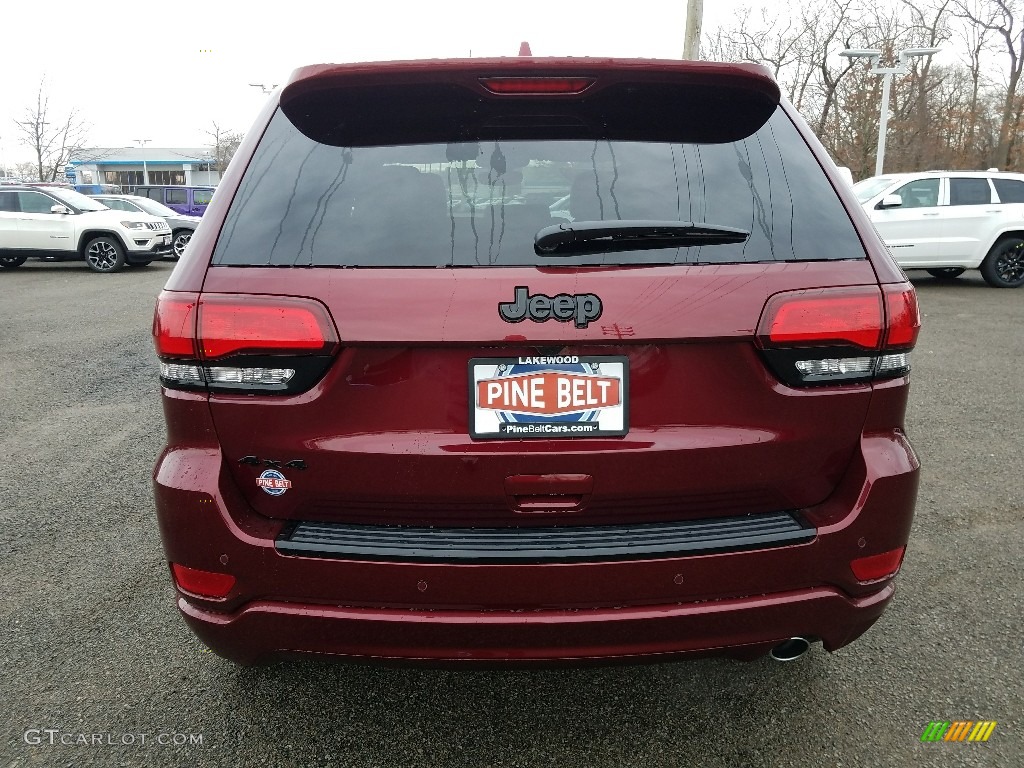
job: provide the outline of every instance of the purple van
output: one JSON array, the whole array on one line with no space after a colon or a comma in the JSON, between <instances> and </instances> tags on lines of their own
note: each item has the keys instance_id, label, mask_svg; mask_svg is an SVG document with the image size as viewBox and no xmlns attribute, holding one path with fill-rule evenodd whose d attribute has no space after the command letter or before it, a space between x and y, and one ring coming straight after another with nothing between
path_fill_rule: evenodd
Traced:
<instances>
[{"instance_id":1,"label":"purple van","mask_svg":"<svg viewBox=\"0 0 1024 768\"><path fill-rule=\"evenodd\" d=\"M202 216L211 200L214 192L214 188L207 186L202 187L177 185L143 185L135 188L134 194L152 199L184 215Z\"/></svg>"}]
</instances>

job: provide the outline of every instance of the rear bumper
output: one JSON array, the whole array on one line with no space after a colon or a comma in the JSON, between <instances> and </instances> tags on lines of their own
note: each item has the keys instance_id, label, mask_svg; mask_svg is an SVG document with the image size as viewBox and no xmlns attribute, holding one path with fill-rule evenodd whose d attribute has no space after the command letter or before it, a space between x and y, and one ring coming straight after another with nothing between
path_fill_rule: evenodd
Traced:
<instances>
[{"instance_id":1,"label":"rear bumper","mask_svg":"<svg viewBox=\"0 0 1024 768\"><path fill-rule=\"evenodd\" d=\"M258 600L229 615L205 610L180 597L178 604L188 625L211 649L239 663L253 664L304 653L326 654L356 659L473 665L505 664L528 665L561 661L592 662L626 660L641 657L669 658L716 653L742 658L756 658L792 635L821 639L826 649L833 650L854 640L876 621L895 592L891 583L875 594L853 599L833 589L824 588L707 603L571 611L561 610L505 611L405 610L303 605Z\"/></svg>"},{"instance_id":2,"label":"rear bumper","mask_svg":"<svg viewBox=\"0 0 1024 768\"><path fill-rule=\"evenodd\" d=\"M267 662L286 654L316 653L368 659L494 664L593 661L698 654L756 657L790 636L817 637L830 652L854 640L877 620L894 593L891 578L868 584L857 582L849 562L907 545L917 490L919 462L899 430L865 432L841 483L824 503L798 511L814 532L813 538L744 550L646 555L637 559L527 562L408 561L284 553L277 546L286 524L252 512L231 477L211 429L165 449L157 464L154 479L157 513L167 560L197 569L233 574L237 583L222 601L178 592L178 606L191 628L217 653L244 664ZM207 411L201 396L178 394L174 405L177 423L203 424Z\"/></svg>"}]
</instances>

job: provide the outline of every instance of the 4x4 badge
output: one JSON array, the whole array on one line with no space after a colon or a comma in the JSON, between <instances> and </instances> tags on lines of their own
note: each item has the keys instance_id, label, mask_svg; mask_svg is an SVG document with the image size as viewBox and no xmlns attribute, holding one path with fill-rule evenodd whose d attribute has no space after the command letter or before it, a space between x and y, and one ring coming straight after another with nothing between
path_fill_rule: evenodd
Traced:
<instances>
[{"instance_id":1,"label":"4x4 badge","mask_svg":"<svg viewBox=\"0 0 1024 768\"><path fill-rule=\"evenodd\" d=\"M590 322L599 318L603 310L601 299L595 294L559 294L553 297L542 294L530 295L528 286L516 286L514 301L498 304L498 313L505 322L518 323L528 318L535 322L544 322L553 318L561 322L574 321L577 328L585 328Z\"/></svg>"}]
</instances>

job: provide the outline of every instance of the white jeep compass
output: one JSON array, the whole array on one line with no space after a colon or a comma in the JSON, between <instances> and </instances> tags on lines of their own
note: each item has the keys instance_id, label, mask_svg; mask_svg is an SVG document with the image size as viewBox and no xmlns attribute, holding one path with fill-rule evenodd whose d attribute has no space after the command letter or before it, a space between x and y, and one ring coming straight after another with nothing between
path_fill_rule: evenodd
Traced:
<instances>
[{"instance_id":1,"label":"white jeep compass","mask_svg":"<svg viewBox=\"0 0 1024 768\"><path fill-rule=\"evenodd\" d=\"M125 266L145 266L153 260L172 253L171 229L163 219L148 214L112 210L100 203L71 189L54 186L12 186L0 189L0 267L17 268L30 257L39 257L50 260L85 260L93 271L104 273L117 272Z\"/></svg>"}]
</instances>

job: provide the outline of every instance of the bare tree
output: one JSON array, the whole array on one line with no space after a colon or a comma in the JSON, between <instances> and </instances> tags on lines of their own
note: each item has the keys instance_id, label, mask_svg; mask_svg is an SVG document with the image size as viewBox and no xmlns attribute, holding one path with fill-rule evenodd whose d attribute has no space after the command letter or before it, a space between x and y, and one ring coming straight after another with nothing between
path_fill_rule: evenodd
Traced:
<instances>
[{"instance_id":1,"label":"bare tree","mask_svg":"<svg viewBox=\"0 0 1024 768\"><path fill-rule=\"evenodd\" d=\"M826 6L821 7L821 15L808 14L805 9L804 24L811 32L814 43L812 50L816 61L822 95L822 102L816 126L817 133L824 135L830 114L836 100L836 92L842 79L850 72L855 62L849 58L841 69L834 73L827 62L830 51L837 43L842 43L842 49L852 48L853 38L861 22L853 18L853 0L833 0Z\"/></svg>"},{"instance_id":2,"label":"bare tree","mask_svg":"<svg viewBox=\"0 0 1024 768\"><path fill-rule=\"evenodd\" d=\"M1024 29L1014 29L1021 15L1020 0L983 0L981 4L970 3L966 0L957 0L958 14L967 19L973 24L995 34L1002 39L1009 62L1005 95L1002 104L998 144L991 158L993 166L1007 168L1010 153L1011 133L1016 127L1016 101L1024 63Z\"/></svg>"},{"instance_id":3,"label":"bare tree","mask_svg":"<svg viewBox=\"0 0 1024 768\"><path fill-rule=\"evenodd\" d=\"M7 170L15 177L25 181L42 181L38 176L38 169L36 163L27 161L17 163Z\"/></svg>"},{"instance_id":4,"label":"bare tree","mask_svg":"<svg viewBox=\"0 0 1024 768\"><path fill-rule=\"evenodd\" d=\"M210 146L213 151L214 165L215 169L218 173L223 174L242 141L244 134L222 128L216 121L211 121L212 129L205 131L212 141Z\"/></svg>"},{"instance_id":5,"label":"bare tree","mask_svg":"<svg viewBox=\"0 0 1024 768\"><path fill-rule=\"evenodd\" d=\"M920 168L927 154L933 152L931 145L937 137L929 128L934 124L929 95L940 85L937 78L932 76L933 64L931 55L921 58L912 58L911 79L914 88L913 121L914 128L909 149L911 167ZM932 0L931 5L920 5L911 0L901 0L912 20L913 45L925 48L936 48L949 39L950 33L948 26L949 10L952 0Z\"/></svg>"},{"instance_id":6,"label":"bare tree","mask_svg":"<svg viewBox=\"0 0 1024 768\"><path fill-rule=\"evenodd\" d=\"M80 117L77 108L60 117L51 110L49 97L45 90L45 78L40 82L35 103L25 108L23 119L14 121L21 134L21 142L32 149L36 156L35 171L40 181L56 181L73 153L82 146L86 138L89 127Z\"/></svg>"},{"instance_id":7,"label":"bare tree","mask_svg":"<svg viewBox=\"0 0 1024 768\"><path fill-rule=\"evenodd\" d=\"M968 167L982 164L984 159L978 156L976 141L979 118L979 108L981 101L982 75L984 54L990 49L990 30L984 26L973 24L966 24L959 30L958 38L967 51L970 92L966 115L966 132L962 139L964 164ZM983 0L964 0L964 4L969 3L972 12L977 18L982 15L980 4Z\"/></svg>"}]
</instances>

